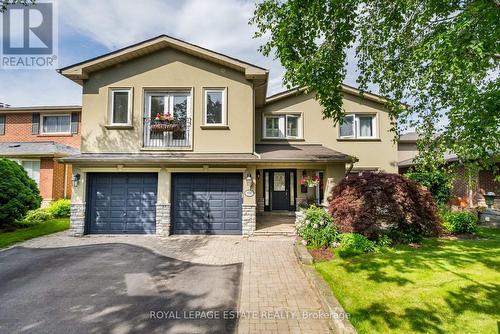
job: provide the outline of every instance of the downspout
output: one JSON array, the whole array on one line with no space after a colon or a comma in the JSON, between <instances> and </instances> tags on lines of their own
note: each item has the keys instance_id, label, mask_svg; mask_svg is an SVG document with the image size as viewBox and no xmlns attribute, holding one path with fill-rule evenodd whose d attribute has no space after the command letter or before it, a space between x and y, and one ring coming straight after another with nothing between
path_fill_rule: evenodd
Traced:
<instances>
[{"instance_id":1,"label":"downspout","mask_svg":"<svg viewBox=\"0 0 500 334\"><path fill-rule=\"evenodd\" d=\"M353 158L349 164L349 166L345 173L344 178L348 176L351 172L353 168L355 163L360 160Z\"/></svg>"},{"instance_id":2,"label":"downspout","mask_svg":"<svg viewBox=\"0 0 500 334\"><path fill-rule=\"evenodd\" d=\"M67 196L67 181L68 169L68 165L66 164L64 164L64 187L63 196L66 200Z\"/></svg>"}]
</instances>

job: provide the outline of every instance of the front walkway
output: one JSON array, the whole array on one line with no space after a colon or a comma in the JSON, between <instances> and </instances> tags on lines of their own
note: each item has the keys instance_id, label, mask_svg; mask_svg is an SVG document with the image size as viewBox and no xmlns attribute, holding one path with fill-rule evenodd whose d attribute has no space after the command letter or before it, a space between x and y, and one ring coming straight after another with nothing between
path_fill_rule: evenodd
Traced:
<instances>
[{"instance_id":1,"label":"front walkway","mask_svg":"<svg viewBox=\"0 0 500 334\"><path fill-rule=\"evenodd\" d=\"M292 239L288 237L258 237L246 238L231 236L174 236L166 238L160 238L153 236L90 236L78 238L67 236L67 231L23 242L20 246L38 248L65 247L103 243L123 243L146 247L162 255L185 261L204 264L222 264L243 263L243 270L240 293L239 308L241 314L238 326L238 333L330 333L327 319L316 319L323 314L316 292L308 283L296 260L293 250Z\"/></svg>"}]
</instances>

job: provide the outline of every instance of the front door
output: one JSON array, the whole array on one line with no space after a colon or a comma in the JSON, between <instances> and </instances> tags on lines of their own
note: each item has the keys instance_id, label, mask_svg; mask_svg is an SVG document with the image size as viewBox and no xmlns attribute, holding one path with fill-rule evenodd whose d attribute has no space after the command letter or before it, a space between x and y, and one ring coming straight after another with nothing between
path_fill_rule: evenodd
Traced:
<instances>
[{"instance_id":1,"label":"front door","mask_svg":"<svg viewBox=\"0 0 500 334\"><path fill-rule=\"evenodd\" d=\"M294 180L295 176L295 170L274 170L269 172L269 179L266 181L269 182L270 196L270 210L294 210L294 190L295 184Z\"/></svg>"}]
</instances>

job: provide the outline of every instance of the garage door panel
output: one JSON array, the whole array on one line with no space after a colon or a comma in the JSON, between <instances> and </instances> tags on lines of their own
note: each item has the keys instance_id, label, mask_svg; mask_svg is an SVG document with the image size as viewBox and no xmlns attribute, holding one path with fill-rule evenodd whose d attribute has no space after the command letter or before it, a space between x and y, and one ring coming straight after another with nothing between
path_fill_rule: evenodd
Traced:
<instances>
[{"instance_id":1,"label":"garage door panel","mask_svg":"<svg viewBox=\"0 0 500 334\"><path fill-rule=\"evenodd\" d=\"M88 233L131 233L135 234L140 233L155 233L156 225L157 179L157 174L151 173L89 173L89 209Z\"/></svg>"},{"instance_id":2,"label":"garage door panel","mask_svg":"<svg viewBox=\"0 0 500 334\"><path fill-rule=\"evenodd\" d=\"M191 174L173 174L172 203L173 217L173 232L179 234L241 234L242 174L220 173L203 173Z\"/></svg>"}]
</instances>

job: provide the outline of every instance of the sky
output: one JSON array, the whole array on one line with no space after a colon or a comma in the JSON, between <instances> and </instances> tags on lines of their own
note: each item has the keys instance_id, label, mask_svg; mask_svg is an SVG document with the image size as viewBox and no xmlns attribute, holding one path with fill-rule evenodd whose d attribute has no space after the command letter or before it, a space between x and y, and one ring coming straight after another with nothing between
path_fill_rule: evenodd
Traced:
<instances>
[{"instance_id":1,"label":"sky","mask_svg":"<svg viewBox=\"0 0 500 334\"><path fill-rule=\"evenodd\" d=\"M162 34L166 34L186 41L242 60L269 69L268 96L283 90L282 78L284 71L278 61L259 53L258 48L265 40L253 39L254 27L248 24L255 7L254 0L119 0L57 0L58 20L59 67L64 67ZM0 101L14 106L81 105L81 86L62 76L54 70L0 70ZM356 68L351 55L345 84L355 85Z\"/></svg>"}]
</instances>

